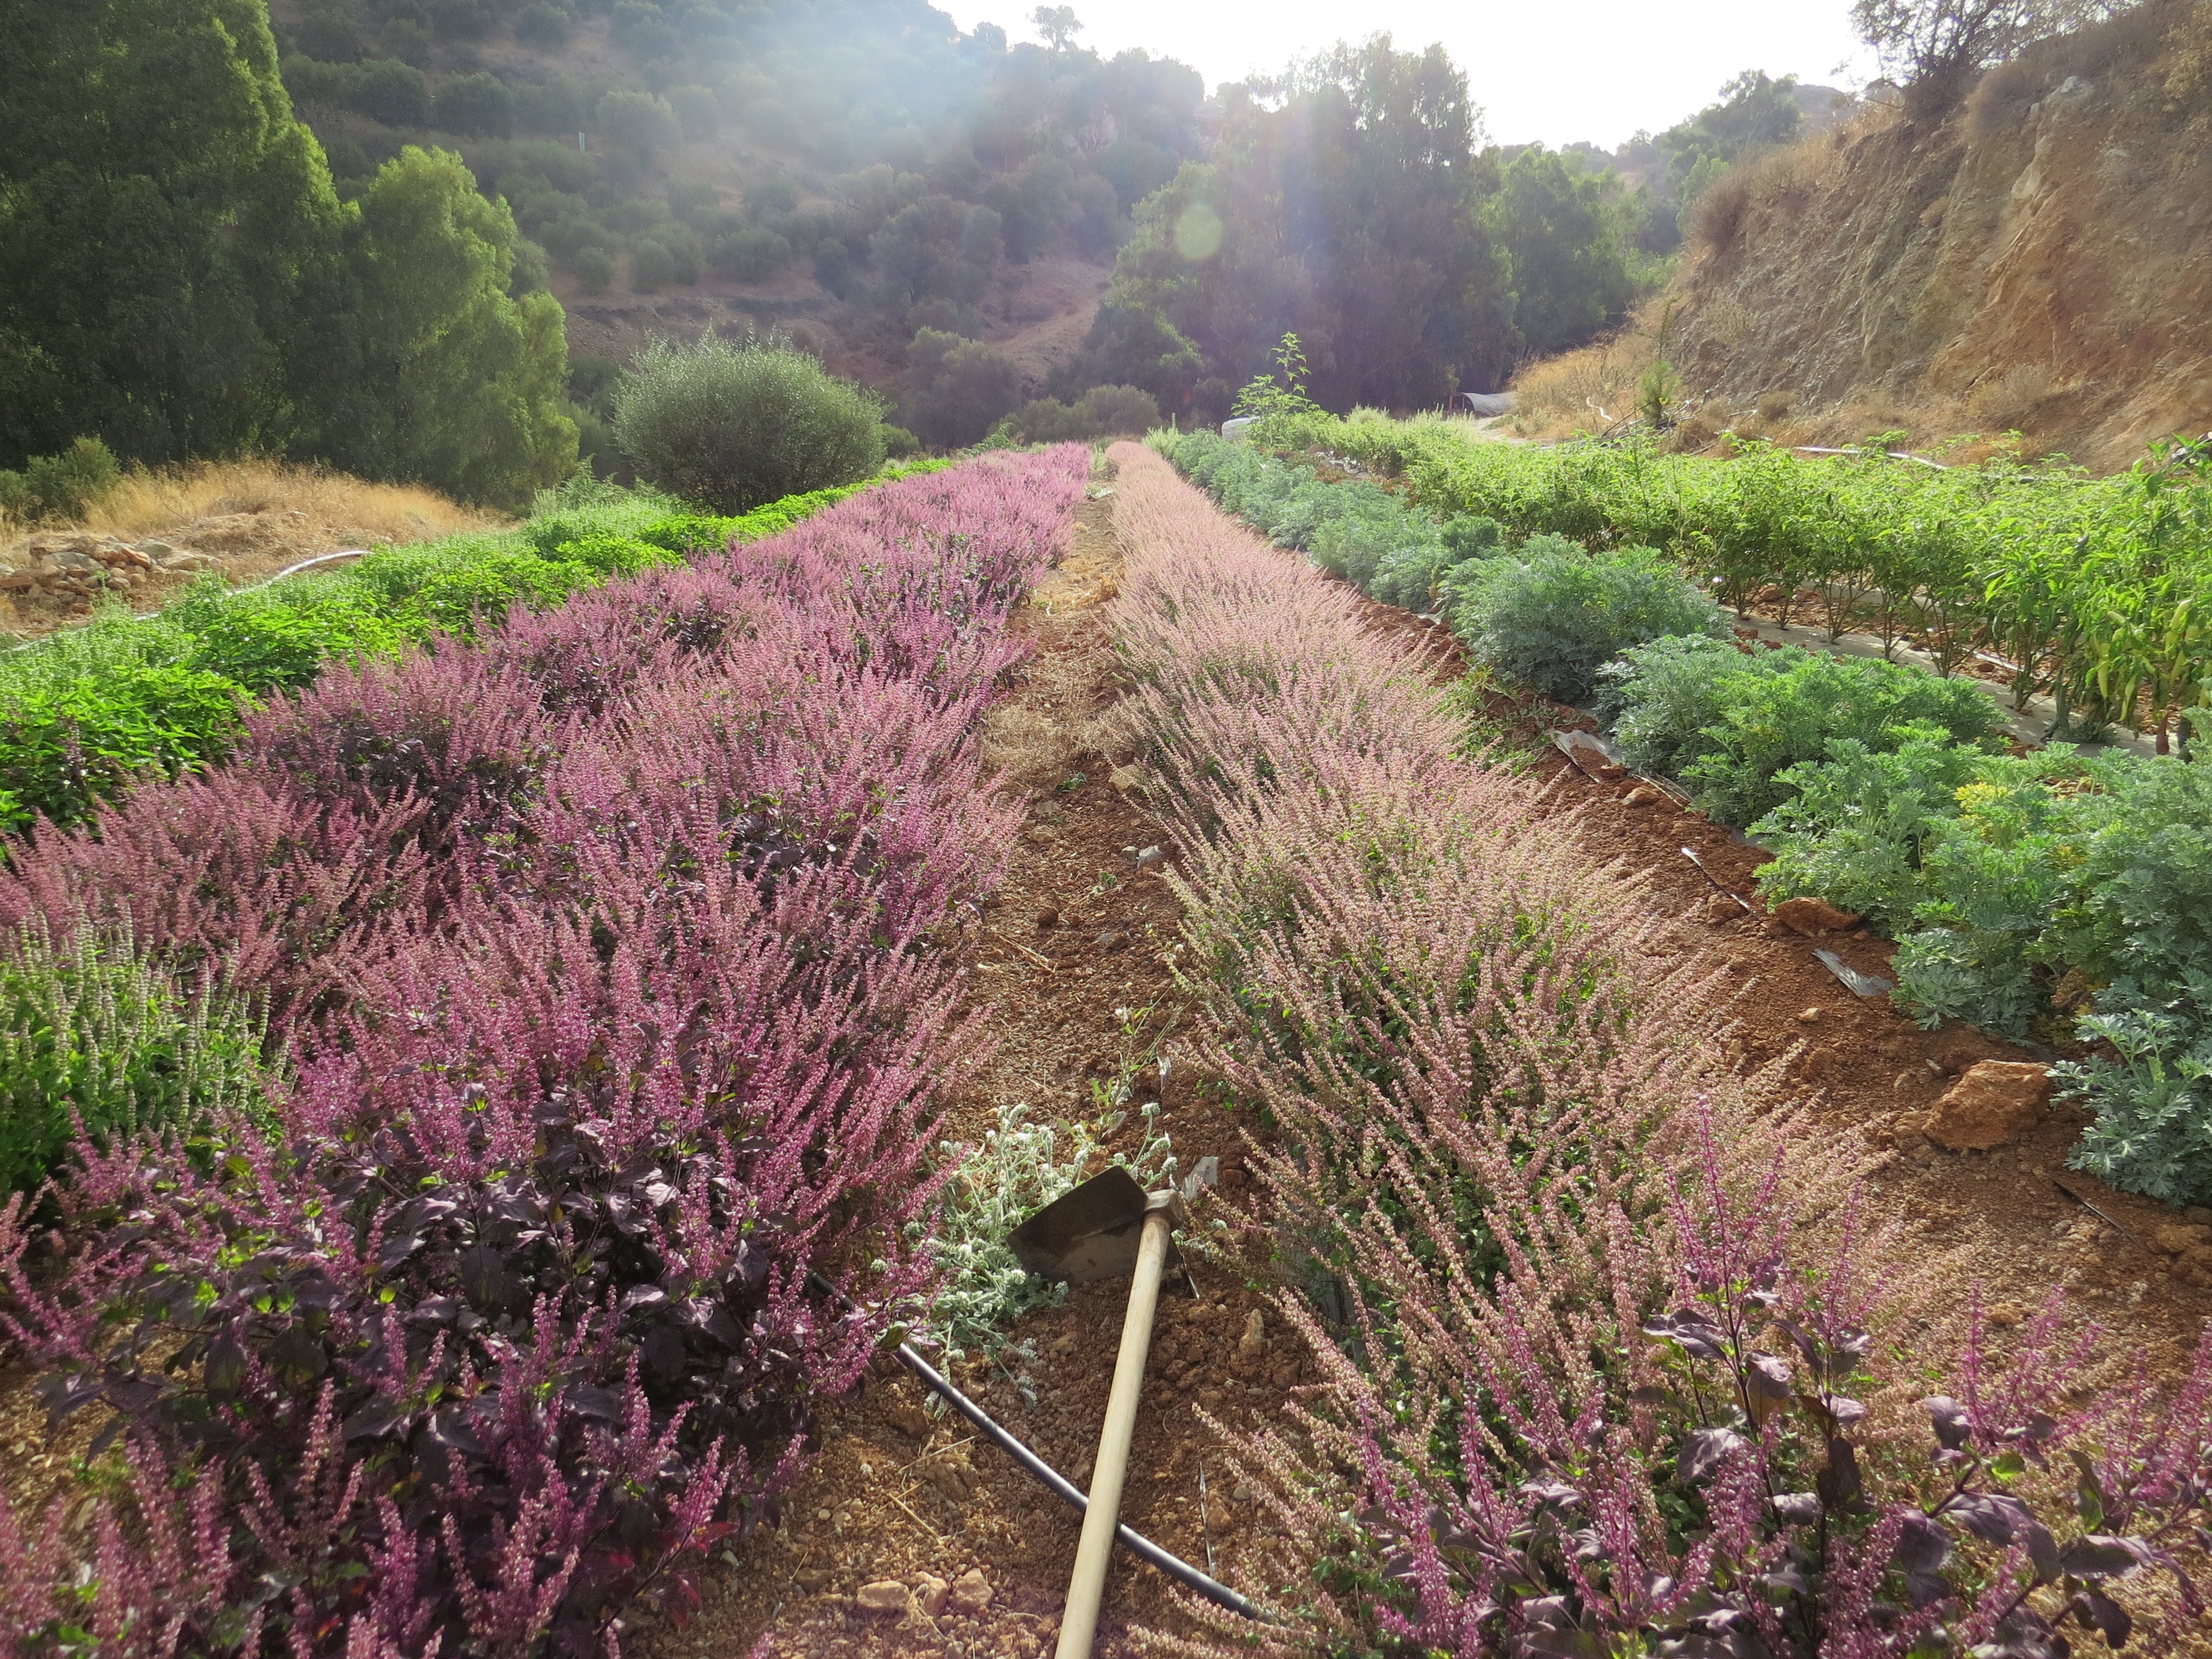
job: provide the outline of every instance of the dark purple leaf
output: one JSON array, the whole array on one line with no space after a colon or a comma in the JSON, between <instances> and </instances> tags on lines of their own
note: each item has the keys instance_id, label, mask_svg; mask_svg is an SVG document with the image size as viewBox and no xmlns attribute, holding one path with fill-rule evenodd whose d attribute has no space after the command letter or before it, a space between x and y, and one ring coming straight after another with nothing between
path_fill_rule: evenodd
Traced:
<instances>
[{"instance_id":1,"label":"dark purple leaf","mask_svg":"<svg viewBox=\"0 0 2212 1659\"><path fill-rule=\"evenodd\" d=\"M1677 1462L1676 1477L1686 1484L1698 1485L1711 1477L1728 1457L1743 1449L1747 1443L1741 1436L1731 1430L1716 1427L1692 1431L1686 1437L1685 1448Z\"/></svg>"},{"instance_id":2,"label":"dark purple leaf","mask_svg":"<svg viewBox=\"0 0 2212 1659\"><path fill-rule=\"evenodd\" d=\"M1937 1440L1945 1449L1956 1450L1966 1445L1971 1431L1969 1420L1965 1407L1957 1401L1947 1396L1933 1396L1921 1401L1923 1407L1928 1413Z\"/></svg>"},{"instance_id":3,"label":"dark purple leaf","mask_svg":"<svg viewBox=\"0 0 2212 1659\"><path fill-rule=\"evenodd\" d=\"M2096 1630L2112 1650L2124 1647L2132 1632L2132 1619L2127 1611L2094 1586L2086 1588L2071 1598L2069 1604L2083 1627Z\"/></svg>"},{"instance_id":4,"label":"dark purple leaf","mask_svg":"<svg viewBox=\"0 0 2212 1659\"><path fill-rule=\"evenodd\" d=\"M1908 1574L1940 1572L1950 1559L1951 1541L1939 1524L1925 1515L1914 1510L1905 1514L1891 1557L1893 1566Z\"/></svg>"},{"instance_id":5,"label":"dark purple leaf","mask_svg":"<svg viewBox=\"0 0 2212 1659\"><path fill-rule=\"evenodd\" d=\"M1938 1512L1943 1517L1955 1522L1972 1535L1991 1544L2005 1546L2024 1536L2027 1528L2035 1524L2033 1516L2020 1500L2003 1494L1967 1492L1950 1499Z\"/></svg>"},{"instance_id":6,"label":"dark purple leaf","mask_svg":"<svg viewBox=\"0 0 2212 1659\"><path fill-rule=\"evenodd\" d=\"M2065 1572L2079 1577L2094 1579L2124 1576L2149 1563L2152 1552L2139 1539L2105 1534L2087 1534L2071 1540L2060 1550L2060 1563Z\"/></svg>"},{"instance_id":7,"label":"dark purple leaf","mask_svg":"<svg viewBox=\"0 0 2212 1659\"><path fill-rule=\"evenodd\" d=\"M1835 1436L1826 1443L1827 1462L1815 1478L1815 1489L1823 1503L1832 1510L1845 1510L1856 1504L1862 1494L1862 1480L1855 1449L1849 1441Z\"/></svg>"}]
</instances>

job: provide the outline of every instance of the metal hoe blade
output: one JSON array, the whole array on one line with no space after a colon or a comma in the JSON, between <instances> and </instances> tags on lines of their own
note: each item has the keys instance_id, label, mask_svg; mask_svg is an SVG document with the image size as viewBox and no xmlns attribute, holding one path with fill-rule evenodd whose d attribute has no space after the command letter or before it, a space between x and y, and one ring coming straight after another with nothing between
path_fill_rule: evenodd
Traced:
<instances>
[{"instance_id":1,"label":"metal hoe blade","mask_svg":"<svg viewBox=\"0 0 2212 1659\"><path fill-rule=\"evenodd\" d=\"M1134 1266L1147 1203L1147 1193L1125 1168L1116 1165L1079 1185L1018 1225L1007 1240L1024 1267L1046 1279L1079 1284L1127 1274Z\"/></svg>"}]
</instances>

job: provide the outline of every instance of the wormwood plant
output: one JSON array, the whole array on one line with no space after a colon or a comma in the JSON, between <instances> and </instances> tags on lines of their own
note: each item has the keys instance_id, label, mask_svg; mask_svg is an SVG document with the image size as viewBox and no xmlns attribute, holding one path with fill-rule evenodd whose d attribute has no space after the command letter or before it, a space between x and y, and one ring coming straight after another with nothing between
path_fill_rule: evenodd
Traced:
<instances>
[{"instance_id":1,"label":"wormwood plant","mask_svg":"<svg viewBox=\"0 0 2212 1659\"><path fill-rule=\"evenodd\" d=\"M1620 744L1634 766L1675 775L1692 787L1698 808L1727 823L1746 826L1792 799L1794 786L1783 779L1792 767L1826 760L1833 743L1850 738L1875 752L1892 752L1934 727L1971 749L1994 748L1995 708L1972 684L1873 659L1839 659L1794 647L1741 653L1726 641L1662 640L1632 647L1601 671L1603 706L1615 715Z\"/></svg>"},{"instance_id":2,"label":"wormwood plant","mask_svg":"<svg viewBox=\"0 0 2212 1659\"><path fill-rule=\"evenodd\" d=\"M996 1123L974 1148L941 1142L939 1155L953 1169L940 1209L933 1219L909 1224L908 1236L933 1255L944 1277L918 1329L960 1359L971 1349L994 1358L1012 1341L1006 1328L1024 1314L1064 1300L1066 1285L1045 1281L1023 1268L1006 1239L1021 1220L1115 1163L1123 1164L1146 1188L1173 1177L1176 1164L1170 1137L1158 1128L1158 1105L1144 1105L1138 1146L1123 1158L1108 1158L1103 1144L1127 1119L1126 1110L1114 1109L1096 1120L1075 1120L1064 1138L1051 1126L1030 1121L1026 1104L1000 1107Z\"/></svg>"},{"instance_id":3,"label":"wormwood plant","mask_svg":"<svg viewBox=\"0 0 2212 1659\"><path fill-rule=\"evenodd\" d=\"M1588 701L1602 665L1625 649L1667 635L1722 635L1726 630L1717 607L1653 550L1638 548L1598 556L1561 537L1532 537L1516 554L1456 566L1443 584L1451 625L1476 657L1513 681L1573 705Z\"/></svg>"}]
</instances>

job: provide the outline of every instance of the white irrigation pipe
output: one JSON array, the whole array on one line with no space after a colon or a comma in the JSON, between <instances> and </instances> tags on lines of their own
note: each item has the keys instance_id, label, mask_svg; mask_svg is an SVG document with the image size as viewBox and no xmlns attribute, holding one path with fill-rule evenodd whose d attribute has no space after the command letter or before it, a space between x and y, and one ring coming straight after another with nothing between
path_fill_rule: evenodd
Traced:
<instances>
[{"instance_id":1,"label":"white irrigation pipe","mask_svg":"<svg viewBox=\"0 0 2212 1659\"><path fill-rule=\"evenodd\" d=\"M1826 447L1807 446L1790 446L1792 452L1820 455L1863 455L1868 453L1864 448ZM1937 470L1953 470L1948 465L1919 455L1905 452L1884 451L1885 458L1893 460L1911 461Z\"/></svg>"},{"instance_id":2,"label":"white irrigation pipe","mask_svg":"<svg viewBox=\"0 0 2212 1659\"><path fill-rule=\"evenodd\" d=\"M338 550L309 558L288 567L264 582L247 587L235 590L232 597L264 589L292 575L323 564L367 556L370 550L352 549ZM49 635L40 639L23 641L0 650L1 654L49 645L57 635ZM143 613L133 613L130 620L136 622L150 621L161 613L158 611Z\"/></svg>"}]
</instances>

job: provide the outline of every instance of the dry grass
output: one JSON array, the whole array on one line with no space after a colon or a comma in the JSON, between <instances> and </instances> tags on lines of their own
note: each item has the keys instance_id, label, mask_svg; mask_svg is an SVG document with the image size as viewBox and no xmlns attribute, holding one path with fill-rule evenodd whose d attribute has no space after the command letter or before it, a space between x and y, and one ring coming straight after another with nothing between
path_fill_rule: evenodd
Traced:
<instances>
[{"instance_id":1,"label":"dry grass","mask_svg":"<svg viewBox=\"0 0 2212 1659\"><path fill-rule=\"evenodd\" d=\"M1599 431L1634 413L1639 384L1654 360L1662 297L1655 295L1638 310L1627 328L1584 347L1528 365L1514 378L1516 406L1506 423L1516 435L1530 438L1560 437L1579 431Z\"/></svg>"},{"instance_id":2,"label":"dry grass","mask_svg":"<svg viewBox=\"0 0 2212 1659\"><path fill-rule=\"evenodd\" d=\"M301 514L310 527L332 532L349 532L366 543L408 543L500 524L498 517L459 505L426 488L370 483L340 473L258 459L131 472L82 521L82 529L133 539L179 529L197 520L240 514Z\"/></svg>"},{"instance_id":3,"label":"dry grass","mask_svg":"<svg viewBox=\"0 0 2212 1659\"><path fill-rule=\"evenodd\" d=\"M504 524L501 516L462 506L424 488L369 483L344 474L260 459L132 471L79 520L26 524L0 514L0 558L31 534L75 530L136 541L155 537L207 555L217 572L236 585L262 582L301 559L343 549L410 544ZM74 596L26 593L0 596L0 632L21 638L40 636L83 621L88 604ZM191 578L172 576L140 590L134 602L158 606L189 586Z\"/></svg>"}]
</instances>

